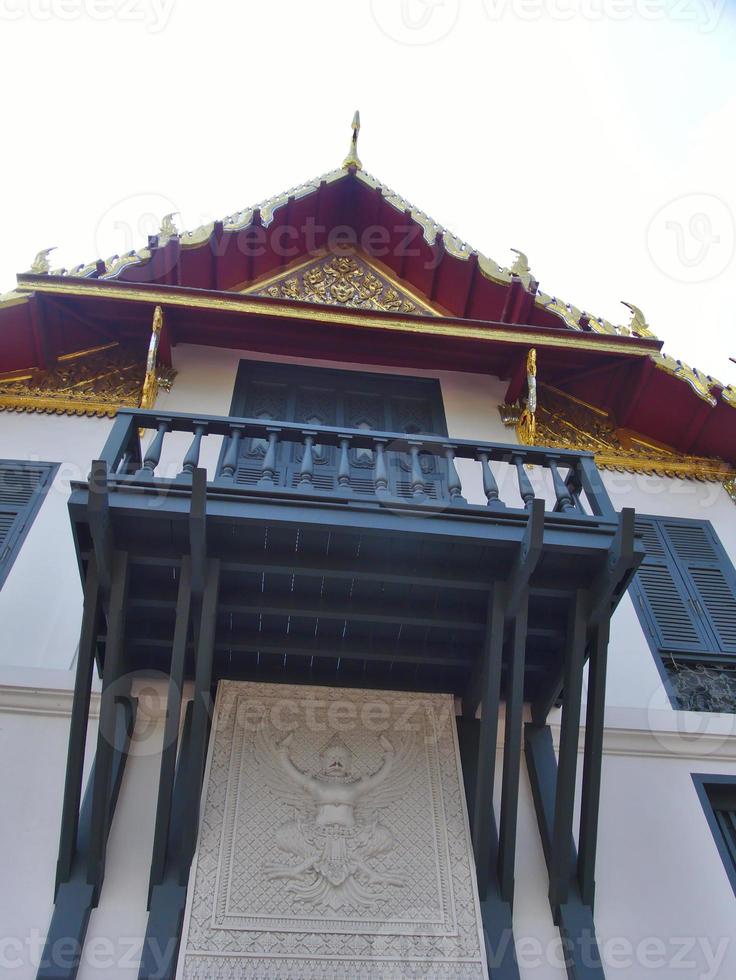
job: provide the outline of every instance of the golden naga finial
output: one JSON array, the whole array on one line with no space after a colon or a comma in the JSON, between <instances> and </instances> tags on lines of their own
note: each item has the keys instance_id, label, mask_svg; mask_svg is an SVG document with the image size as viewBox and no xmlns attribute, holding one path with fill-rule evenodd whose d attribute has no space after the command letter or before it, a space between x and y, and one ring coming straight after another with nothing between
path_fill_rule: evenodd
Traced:
<instances>
[{"instance_id":1,"label":"golden naga finial","mask_svg":"<svg viewBox=\"0 0 736 980\"><path fill-rule=\"evenodd\" d=\"M537 353L535 348L531 348L528 353L526 366L527 372L527 383L528 391L527 402L521 414L517 427L517 432L521 442L527 445L534 445L536 433L537 385L537 365L536 361Z\"/></svg>"},{"instance_id":2,"label":"golden naga finial","mask_svg":"<svg viewBox=\"0 0 736 980\"><path fill-rule=\"evenodd\" d=\"M347 169L352 166L362 170L362 164L358 154L357 147L358 135L360 128L360 115L358 110L356 110L351 124L352 132L350 147L348 153L343 162L342 166Z\"/></svg>"},{"instance_id":3,"label":"golden naga finial","mask_svg":"<svg viewBox=\"0 0 736 980\"><path fill-rule=\"evenodd\" d=\"M42 250L38 252L34 260L30 269L30 273L35 274L48 274L50 270L50 263L48 259L49 254L56 249L56 245Z\"/></svg>"},{"instance_id":4,"label":"golden naga finial","mask_svg":"<svg viewBox=\"0 0 736 980\"><path fill-rule=\"evenodd\" d=\"M643 313L638 307L625 301L621 301L625 306L631 310L632 316L629 324L625 331L622 327L622 331L641 338L654 338L655 336L651 331Z\"/></svg>"},{"instance_id":5,"label":"golden naga finial","mask_svg":"<svg viewBox=\"0 0 736 980\"><path fill-rule=\"evenodd\" d=\"M518 249L512 248L511 251L515 253L517 257L510 269L511 273L521 278L531 275L531 272L527 255Z\"/></svg>"},{"instance_id":6,"label":"golden naga finial","mask_svg":"<svg viewBox=\"0 0 736 980\"><path fill-rule=\"evenodd\" d=\"M179 212L173 212L163 216L159 233L159 237L168 240L173 237L177 237L179 232L173 219Z\"/></svg>"}]
</instances>

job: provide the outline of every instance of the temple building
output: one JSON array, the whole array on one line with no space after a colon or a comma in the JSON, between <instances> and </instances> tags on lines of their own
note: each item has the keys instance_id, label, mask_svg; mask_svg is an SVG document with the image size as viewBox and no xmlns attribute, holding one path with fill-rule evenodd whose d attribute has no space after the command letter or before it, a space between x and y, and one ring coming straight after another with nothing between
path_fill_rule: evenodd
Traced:
<instances>
[{"instance_id":1,"label":"temple building","mask_svg":"<svg viewBox=\"0 0 736 980\"><path fill-rule=\"evenodd\" d=\"M534 980L736 975L736 389L672 358L633 303L616 325L542 290L526 254L514 250L504 266L475 250L362 168L357 112L343 165L277 196L186 233L169 214L140 250L68 269L52 269L46 248L0 302L0 746L2 752L0 973L25 980L180 977L188 980L390 978Z\"/></svg>"}]
</instances>

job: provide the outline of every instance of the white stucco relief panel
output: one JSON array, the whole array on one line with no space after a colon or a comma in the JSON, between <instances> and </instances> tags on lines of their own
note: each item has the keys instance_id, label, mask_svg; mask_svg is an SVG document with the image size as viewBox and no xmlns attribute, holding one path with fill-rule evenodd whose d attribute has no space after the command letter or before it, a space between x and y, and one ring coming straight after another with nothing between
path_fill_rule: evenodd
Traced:
<instances>
[{"instance_id":1,"label":"white stucco relief panel","mask_svg":"<svg viewBox=\"0 0 736 980\"><path fill-rule=\"evenodd\" d=\"M196 861L192 871L178 975L182 978L335 978L428 976L439 978L487 978L455 729L453 700L450 696L224 682L219 685Z\"/></svg>"}]
</instances>

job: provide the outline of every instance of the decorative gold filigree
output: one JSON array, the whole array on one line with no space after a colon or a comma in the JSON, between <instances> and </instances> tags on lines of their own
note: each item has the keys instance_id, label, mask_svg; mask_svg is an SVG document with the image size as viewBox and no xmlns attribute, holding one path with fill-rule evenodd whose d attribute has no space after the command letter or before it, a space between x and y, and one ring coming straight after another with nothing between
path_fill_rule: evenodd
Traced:
<instances>
[{"instance_id":1,"label":"decorative gold filigree","mask_svg":"<svg viewBox=\"0 0 736 980\"><path fill-rule=\"evenodd\" d=\"M732 499L735 504L736 502L736 478L732 478L724 482L724 487L726 491Z\"/></svg>"},{"instance_id":2,"label":"decorative gold filigree","mask_svg":"<svg viewBox=\"0 0 736 980\"><path fill-rule=\"evenodd\" d=\"M387 312L432 315L433 311L423 305L355 254L343 254L321 257L266 284L246 291L251 295Z\"/></svg>"},{"instance_id":3,"label":"decorative gold filigree","mask_svg":"<svg viewBox=\"0 0 736 980\"><path fill-rule=\"evenodd\" d=\"M78 352L68 355L49 371L35 369L25 372L16 372L14 376L0 379L0 410L95 416L113 416L119 406L139 407L145 368L143 354L139 348L114 344L88 352Z\"/></svg>"},{"instance_id":4,"label":"decorative gold filigree","mask_svg":"<svg viewBox=\"0 0 736 980\"><path fill-rule=\"evenodd\" d=\"M711 482L733 483L736 478L736 470L722 460L684 454L648 439L631 430L617 428L608 413L562 392L550 385L540 384L541 394L536 412L536 444L543 446L589 451L595 454L597 464L600 468ZM504 405L499 407L502 419L507 426L515 425L515 406Z\"/></svg>"},{"instance_id":5,"label":"decorative gold filigree","mask_svg":"<svg viewBox=\"0 0 736 980\"><path fill-rule=\"evenodd\" d=\"M158 389L157 362L158 350L163 323L163 311L161 306L157 305L154 310L152 325L152 331L147 355L146 370L141 398L141 408L148 409L154 406Z\"/></svg>"}]
</instances>

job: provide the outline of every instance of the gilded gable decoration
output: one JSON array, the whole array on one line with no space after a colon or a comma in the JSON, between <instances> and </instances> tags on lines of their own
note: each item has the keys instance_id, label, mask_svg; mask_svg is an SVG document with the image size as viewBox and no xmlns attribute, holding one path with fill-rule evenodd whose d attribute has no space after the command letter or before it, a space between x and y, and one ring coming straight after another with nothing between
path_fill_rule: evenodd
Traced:
<instances>
[{"instance_id":1,"label":"gilded gable decoration","mask_svg":"<svg viewBox=\"0 0 736 980\"><path fill-rule=\"evenodd\" d=\"M0 375L0 411L31 412L85 416L112 417L120 407L145 408L153 407L159 387L169 391L175 375L175 371L158 364L158 346L163 319L162 310L156 307L148 358L139 346L114 342L59 356L55 365L46 372L35 368Z\"/></svg>"},{"instance_id":2,"label":"gilded gable decoration","mask_svg":"<svg viewBox=\"0 0 736 980\"><path fill-rule=\"evenodd\" d=\"M536 407L536 445L593 452L599 468L697 480L707 482L723 482L736 500L736 495L728 487L736 487L736 470L722 460L683 454L647 439L632 430L617 428L614 421L608 413L566 394L553 386L539 383L539 397ZM521 412L517 405L500 405L499 410L504 425L516 427L520 441L525 442L524 433L521 429Z\"/></svg>"},{"instance_id":3,"label":"gilded gable decoration","mask_svg":"<svg viewBox=\"0 0 736 980\"><path fill-rule=\"evenodd\" d=\"M257 284L244 291L250 295L386 312L425 315L438 315L428 305L391 280L387 275L356 254L330 254L311 261L300 267L261 284Z\"/></svg>"}]
</instances>

